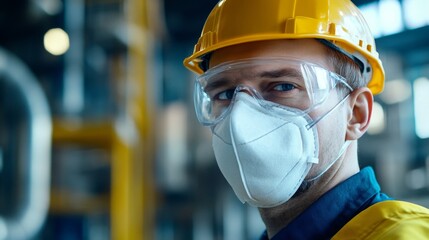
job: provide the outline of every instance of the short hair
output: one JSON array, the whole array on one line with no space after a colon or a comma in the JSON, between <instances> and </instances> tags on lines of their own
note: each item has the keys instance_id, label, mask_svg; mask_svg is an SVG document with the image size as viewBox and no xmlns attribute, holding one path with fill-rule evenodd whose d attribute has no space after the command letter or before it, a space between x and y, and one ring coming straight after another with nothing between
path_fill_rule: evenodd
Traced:
<instances>
[{"instance_id":1,"label":"short hair","mask_svg":"<svg viewBox=\"0 0 429 240\"><path fill-rule=\"evenodd\" d=\"M345 78L347 83L354 89L363 88L361 87L366 87L368 83L363 76L360 69L359 65L349 57L342 53L336 50L326 46L328 53L328 61L333 67L335 73Z\"/></svg>"}]
</instances>

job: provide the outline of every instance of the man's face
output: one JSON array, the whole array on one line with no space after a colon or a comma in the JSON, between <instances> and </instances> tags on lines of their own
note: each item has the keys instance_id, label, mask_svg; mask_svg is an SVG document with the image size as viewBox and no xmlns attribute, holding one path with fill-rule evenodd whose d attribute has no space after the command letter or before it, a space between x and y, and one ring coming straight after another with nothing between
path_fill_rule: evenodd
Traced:
<instances>
[{"instance_id":1,"label":"man's face","mask_svg":"<svg viewBox=\"0 0 429 240\"><path fill-rule=\"evenodd\" d=\"M210 69L225 62L236 61L251 58L263 58L282 57L302 60L319 65L328 70L333 71L333 67L328 60L326 47L315 40L307 39L299 40L280 40L253 42L229 47L218 50L213 53L210 60ZM340 106L316 125L319 137L319 164L314 165L307 178L313 177L331 161L336 157L341 147L345 140L346 123L347 119L344 108ZM333 90L323 104L309 113L310 117L316 119L329 111L338 103L341 98L336 90ZM259 90L261 87L258 82L249 81L246 77L247 72L236 72L234 77L229 79L228 88L242 84L253 88ZM307 98L303 97L301 102L298 101L293 107L304 109L300 106L305 106Z\"/></svg>"}]
</instances>

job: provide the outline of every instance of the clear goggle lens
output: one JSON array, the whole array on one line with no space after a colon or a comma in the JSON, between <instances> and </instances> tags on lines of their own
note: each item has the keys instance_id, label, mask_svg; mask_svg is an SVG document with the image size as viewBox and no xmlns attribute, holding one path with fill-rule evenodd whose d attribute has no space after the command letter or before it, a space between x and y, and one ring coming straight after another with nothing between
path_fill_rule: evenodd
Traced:
<instances>
[{"instance_id":1,"label":"clear goggle lens","mask_svg":"<svg viewBox=\"0 0 429 240\"><path fill-rule=\"evenodd\" d=\"M262 103L266 101L272 102L279 105L302 110L302 112L307 113L324 102L329 95L330 91L336 87L338 83L342 83L344 87L351 91L353 90L346 82L344 78L316 64L301 60L285 58L255 58L237 61L224 63L208 70L207 72L197 77L195 82L194 97L195 108L198 120L204 125L208 126L213 125L222 120L229 111L234 101L236 93L242 91L246 91L257 99Z\"/></svg>"}]
</instances>

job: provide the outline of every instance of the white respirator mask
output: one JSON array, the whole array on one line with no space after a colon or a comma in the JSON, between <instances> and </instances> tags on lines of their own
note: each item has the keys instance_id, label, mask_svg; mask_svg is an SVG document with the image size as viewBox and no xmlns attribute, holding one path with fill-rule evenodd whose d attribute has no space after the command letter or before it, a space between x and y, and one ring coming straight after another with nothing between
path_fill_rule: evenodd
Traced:
<instances>
[{"instance_id":1,"label":"white respirator mask","mask_svg":"<svg viewBox=\"0 0 429 240\"><path fill-rule=\"evenodd\" d=\"M239 199L253 206L265 208L277 206L289 200L296 192L303 182L313 164L317 164L319 151L317 130L314 126L324 117L345 101L348 95L328 112L314 120L310 117L308 113L323 102L339 81L351 90L341 77L316 65L297 60L277 59L254 59L226 64L212 69L197 79L195 102L198 119L205 125L211 126L213 137L213 147L218 166ZM246 85L222 86L235 81L229 78L244 77L255 83L260 83L269 86L271 81L274 91L264 88L260 91ZM339 157L321 172L317 177L322 175Z\"/></svg>"},{"instance_id":2,"label":"white respirator mask","mask_svg":"<svg viewBox=\"0 0 429 240\"><path fill-rule=\"evenodd\" d=\"M312 120L306 115L298 115L287 119L280 117L286 114L293 114L293 110L279 107L273 104L271 109L262 108L257 101L246 93L241 92L236 95L234 106L229 115L213 128L213 149L220 169L240 200L258 207L270 207L278 205L289 200L296 191L313 164L318 163L318 141L316 128L307 129L306 127Z\"/></svg>"}]
</instances>

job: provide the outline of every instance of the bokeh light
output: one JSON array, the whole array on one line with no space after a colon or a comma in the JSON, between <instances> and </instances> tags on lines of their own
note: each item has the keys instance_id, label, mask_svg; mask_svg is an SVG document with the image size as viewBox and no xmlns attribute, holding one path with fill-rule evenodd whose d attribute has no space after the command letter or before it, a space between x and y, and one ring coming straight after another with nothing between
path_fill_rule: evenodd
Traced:
<instances>
[{"instance_id":1,"label":"bokeh light","mask_svg":"<svg viewBox=\"0 0 429 240\"><path fill-rule=\"evenodd\" d=\"M70 46L70 42L68 34L63 30L60 28L53 28L48 31L44 36L44 46L47 51L53 55L57 55L56 56L64 54L68 50Z\"/></svg>"}]
</instances>

